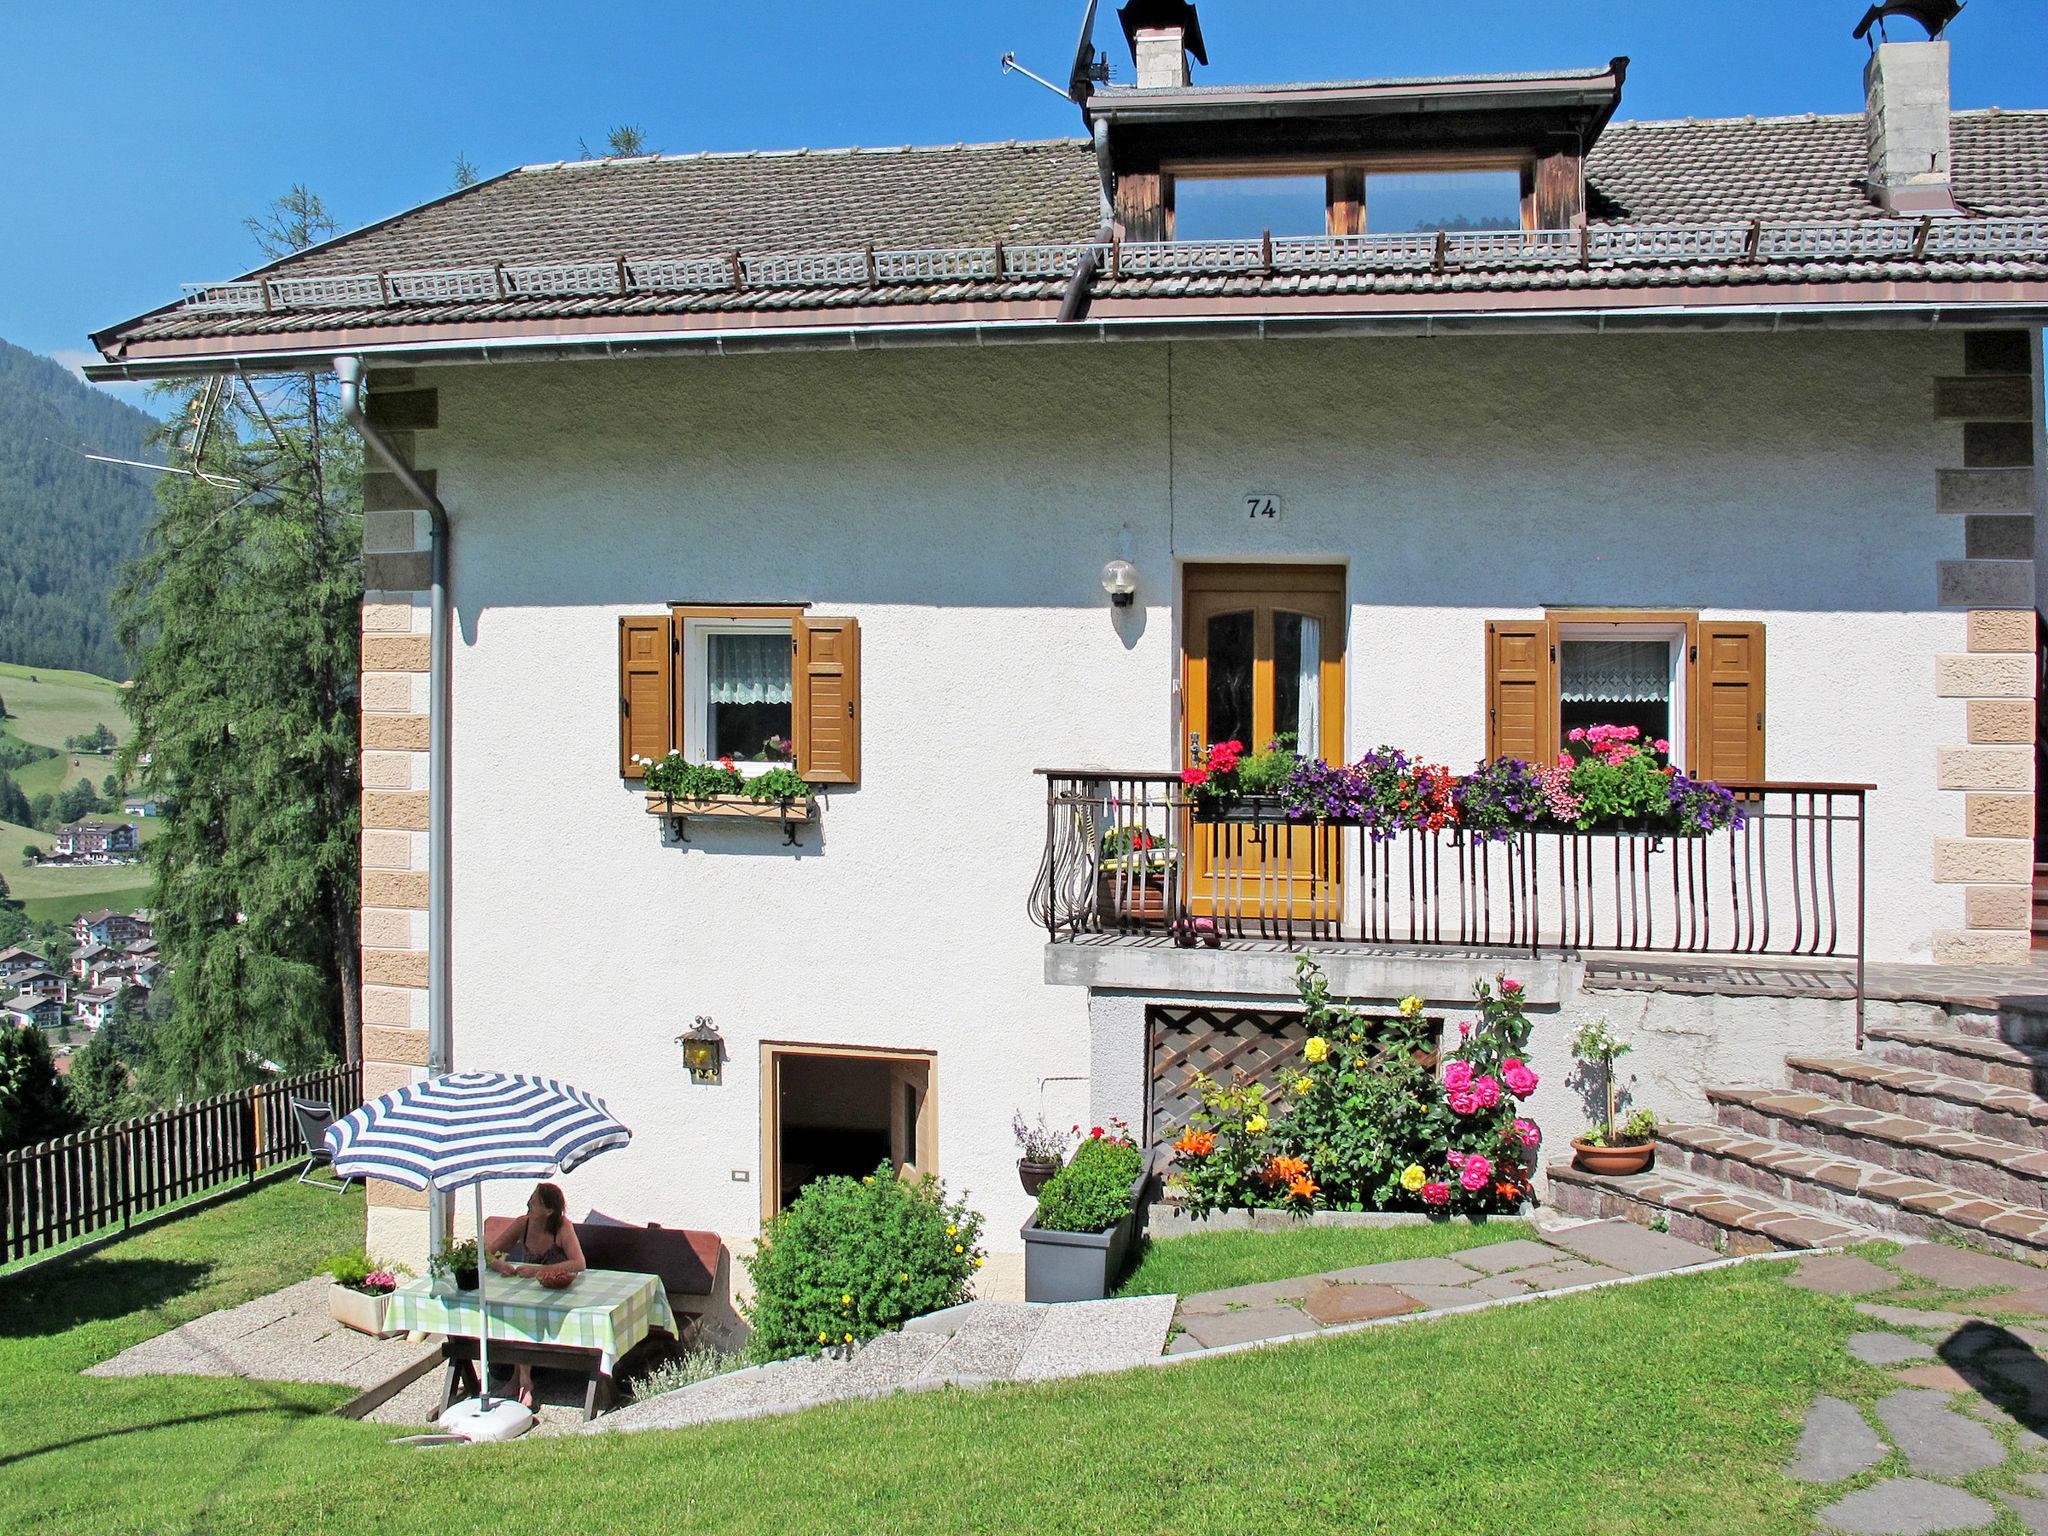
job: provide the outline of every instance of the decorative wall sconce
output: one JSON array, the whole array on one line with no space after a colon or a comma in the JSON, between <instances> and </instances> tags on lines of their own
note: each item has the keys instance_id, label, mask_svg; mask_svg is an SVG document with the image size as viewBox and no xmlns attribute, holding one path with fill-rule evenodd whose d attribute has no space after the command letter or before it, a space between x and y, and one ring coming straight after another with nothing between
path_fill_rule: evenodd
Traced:
<instances>
[{"instance_id":1,"label":"decorative wall sconce","mask_svg":"<svg viewBox=\"0 0 2048 1536\"><path fill-rule=\"evenodd\" d=\"M1109 561L1103 568L1100 583L1115 607L1124 608L1132 605L1137 585L1137 570L1129 561L1120 558Z\"/></svg>"},{"instance_id":2,"label":"decorative wall sconce","mask_svg":"<svg viewBox=\"0 0 2048 1536\"><path fill-rule=\"evenodd\" d=\"M694 1027L675 1039L683 1047L684 1061L693 1082L704 1084L718 1084L722 1081L723 1040L709 1016L697 1016Z\"/></svg>"}]
</instances>

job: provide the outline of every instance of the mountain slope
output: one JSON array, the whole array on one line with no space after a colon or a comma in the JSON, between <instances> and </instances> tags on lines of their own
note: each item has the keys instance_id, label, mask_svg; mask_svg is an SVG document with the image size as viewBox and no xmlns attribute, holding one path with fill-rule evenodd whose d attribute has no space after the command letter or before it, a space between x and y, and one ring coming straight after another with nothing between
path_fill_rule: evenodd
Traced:
<instances>
[{"instance_id":1,"label":"mountain slope","mask_svg":"<svg viewBox=\"0 0 2048 1536\"><path fill-rule=\"evenodd\" d=\"M32 666L81 670L117 678L127 676L127 663L116 639L108 599L123 563L137 553L155 508L151 474L85 460L77 448L131 458L158 459L145 440L155 423L147 414L81 382L53 361L0 340L0 658Z\"/></svg>"}]
</instances>

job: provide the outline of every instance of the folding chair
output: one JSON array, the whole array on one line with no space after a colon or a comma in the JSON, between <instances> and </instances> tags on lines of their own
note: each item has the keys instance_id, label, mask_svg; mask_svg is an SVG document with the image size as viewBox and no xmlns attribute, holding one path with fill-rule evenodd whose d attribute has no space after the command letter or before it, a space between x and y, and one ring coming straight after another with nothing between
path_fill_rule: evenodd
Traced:
<instances>
[{"instance_id":1,"label":"folding chair","mask_svg":"<svg viewBox=\"0 0 2048 1536\"><path fill-rule=\"evenodd\" d=\"M353 1182L352 1178L316 1177L315 1168L331 1166L332 1156L325 1144L325 1133L336 1117L333 1108L326 1101L292 1098L289 1103L308 1157L297 1179L298 1183L344 1192Z\"/></svg>"}]
</instances>

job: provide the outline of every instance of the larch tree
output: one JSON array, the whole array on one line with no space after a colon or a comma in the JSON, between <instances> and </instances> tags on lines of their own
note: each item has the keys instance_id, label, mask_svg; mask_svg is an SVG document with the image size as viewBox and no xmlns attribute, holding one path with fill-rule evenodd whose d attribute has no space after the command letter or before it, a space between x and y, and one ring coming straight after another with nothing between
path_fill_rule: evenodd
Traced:
<instances>
[{"instance_id":1,"label":"larch tree","mask_svg":"<svg viewBox=\"0 0 2048 1536\"><path fill-rule=\"evenodd\" d=\"M151 1088L160 1095L193 1096L239 1086L268 1069L302 1070L334 1055L359 1060L357 686L360 609L361 443L339 413L330 377L311 373L169 385L179 404L165 435L172 470L159 483L160 510L140 558L129 567L115 597L121 637L135 664L127 701L134 728L116 763L119 777L163 804L162 831L147 847L156 934L167 970L168 1013L151 1031ZM246 226L273 259L322 241L335 229L317 195L298 185Z\"/></svg>"}]
</instances>

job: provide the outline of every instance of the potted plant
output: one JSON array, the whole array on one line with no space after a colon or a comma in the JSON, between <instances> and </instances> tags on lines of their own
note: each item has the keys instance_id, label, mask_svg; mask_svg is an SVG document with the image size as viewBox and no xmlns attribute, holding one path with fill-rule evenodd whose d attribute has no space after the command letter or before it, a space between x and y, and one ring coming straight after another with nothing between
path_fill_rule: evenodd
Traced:
<instances>
[{"instance_id":1,"label":"potted plant","mask_svg":"<svg viewBox=\"0 0 2048 1536\"><path fill-rule=\"evenodd\" d=\"M1151 831L1140 825L1126 824L1109 829L1103 837L1103 854L1099 876L1102 902L1114 915L1140 923L1163 924L1167 919L1169 900L1169 877L1174 856Z\"/></svg>"},{"instance_id":2,"label":"potted plant","mask_svg":"<svg viewBox=\"0 0 2048 1536\"><path fill-rule=\"evenodd\" d=\"M1587 1172L1608 1175L1628 1175L1642 1172L1654 1159L1656 1120L1649 1110L1638 1110L1624 1120L1618 1120L1613 1062L1633 1049L1630 1043L1613 1031L1603 1016L1583 1023L1572 1039L1570 1049L1584 1064L1600 1069L1606 1114L1603 1122L1572 1141L1575 1165Z\"/></svg>"},{"instance_id":3,"label":"potted plant","mask_svg":"<svg viewBox=\"0 0 2048 1536\"><path fill-rule=\"evenodd\" d=\"M1038 1208L1020 1231L1025 1244L1027 1302L1054 1302L1105 1299L1121 1273L1131 1242L1141 1228L1151 1167L1121 1121L1111 1120L1106 1128L1098 1126L1080 1144L1069 1161L1040 1191Z\"/></svg>"},{"instance_id":4,"label":"potted plant","mask_svg":"<svg viewBox=\"0 0 2048 1536\"><path fill-rule=\"evenodd\" d=\"M331 1280L328 1292L330 1316L346 1327L374 1337L388 1337L385 1324L389 1295L400 1285L400 1276L409 1272L401 1266L378 1266L363 1249L335 1256L326 1267Z\"/></svg>"},{"instance_id":5,"label":"potted plant","mask_svg":"<svg viewBox=\"0 0 2048 1536\"><path fill-rule=\"evenodd\" d=\"M450 1241L430 1260L430 1274L437 1283L446 1284L457 1290L475 1290L479 1280L479 1262L478 1245L475 1239L465 1239L458 1241Z\"/></svg>"},{"instance_id":6,"label":"potted plant","mask_svg":"<svg viewBox=\"0 0 2048 1536\"><path fill-rule=\"evenodd\" d=\"M1047 1182L1058 1173L1064 1160L1068 1137L1046 1125L1042 1116L1035 1125L1027 1125L1018 1111L1013 1113L1013 1132L1023 1154L1016 1160L1021 1183L1026 1193L1036 1197Z\"/></svg>"}]
</instances>

